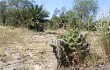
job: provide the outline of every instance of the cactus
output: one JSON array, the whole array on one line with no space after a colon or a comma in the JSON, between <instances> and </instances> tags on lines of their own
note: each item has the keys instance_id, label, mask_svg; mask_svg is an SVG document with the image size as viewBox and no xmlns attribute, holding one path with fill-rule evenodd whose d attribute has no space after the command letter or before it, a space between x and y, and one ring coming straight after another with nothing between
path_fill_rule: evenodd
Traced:
<instances>
[{"instance_id":1,"label":"cactus","mask_svg":"<svg viewBox=\"0 0 110 70\"><path fill-rule=\"evenodd\" d=\"M60 45L61 48L62 46L62 50L59 48L61 51L55 51L58 52L63 52L63 54L60 54L60 57L62 58L56 59L61 62L59 62L61 66L62 65L67 66L74 65L78 65L78 63L82 63L85 59L85 58L89 53L89 43L87 43L86 39L87 38L78 32L76 31L71 31L69 32L65 35L60 35L62 36L58 37L64 40L63 42L65 43L61 44ZM59 47L59 46L55 46L58 47Z\"/></svg>"}]
</instances>

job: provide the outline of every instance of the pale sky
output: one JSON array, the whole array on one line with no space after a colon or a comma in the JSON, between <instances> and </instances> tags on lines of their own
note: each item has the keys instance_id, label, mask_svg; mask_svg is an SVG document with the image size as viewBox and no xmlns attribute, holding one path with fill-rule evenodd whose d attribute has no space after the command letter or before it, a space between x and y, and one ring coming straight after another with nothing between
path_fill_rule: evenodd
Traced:
<instances>
[{"instance_id":1,"label":"pale sky","mask_svg":"<svg viewBox=\"0 0 110 70\"><path fill-rule=\"evenodd\" d=\"M67 9L71 9L74 2L73 1L75 0L35 0L35 2L39 5L43 4L46 10L48 10L50 13L50 18L54 12L55 8L61 9L64 5ZM100 9L98 12L99 17L100 15L100 14L104 13L104 15L107 15L107 12L110 11L110 0L98 0L98 2Z\"/></svg>"}]
</instances>

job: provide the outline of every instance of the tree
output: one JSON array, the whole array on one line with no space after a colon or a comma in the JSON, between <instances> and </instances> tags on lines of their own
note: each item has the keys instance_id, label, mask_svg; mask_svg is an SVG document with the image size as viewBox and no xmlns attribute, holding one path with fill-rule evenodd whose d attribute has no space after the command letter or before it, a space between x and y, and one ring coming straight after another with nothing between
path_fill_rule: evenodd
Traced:
<instances>
[{"instance_id":1,"label":"tree","mask_svg":"<svg viewBox=\"0 0 110 70\"><path fill-rule=\"evenodd\" d=\"M59 16L60 12L60 11L57 7L54 11L54 14L52 15Z\"/></svg>"},{"instance_id":2,"label":"tree","mask_svg":"<svg viewBox=\"0 0 110 70\"><path fill-rule=\"evenodd\" d=\"M89 17L94 15L95 16L97 12L98 8L98 5L97 0L74 0L75 4L73 5L73 9L77 18L79 18L79 20L83 23L83 27L87 25L88 19ZM85 23L85 24L84 25L84 23Z\"/></svg>"},{"instance_id":3,"label":"tree","mask_svg":"<svg viewBox=\"0 0 110 70\"><path fill-rule=\"evenodd\" d=\"M23 19L24 10L26 10L31 5L31 3L33 3L32 1L29 1L29 0L8 0L7 2L8 2L8 23L11 23L12 25L14 25L14 26L20 26L24 24L25 21ZM26 11L25 12L26 12Z\"/></svg>"},{"instance_id":4,"label":"tree","mask_svg":"<svg viewBox=\"0 0 110 70\"><path fill-rule=\"evenodd\" d=\"M61 29L62 25L61 27L62 22L66 21L66 16L65 18L66 11L66 7L65 6L60 9L62 10L60 10L56 8L54 11L54 13L51 19L51 20L54 25L52 25L56 28L58 28L58 25Z\"/></svg>"},{"instance_id":5,"label":"tree","mask_svg":"<svg viewBox=\"0 0 110 70\"><path fill-rule=\"evenodd\" d=\"M60 18L59 17L60 11L57 7L54 11L54 13L51 18L50 21L51 21L50 24L50 28L53 29L57 29L58 28L58 24L60 20L59 21Z\"/></svg>"},{"instance_id":6,"label":"tree","mask_svg":"<svg viewBox=\"0 0 110 70\"><path fill-rule=\"evenodd\" d=\"M77 23L76 20L74 12L71 10L70 10L66 12L65 17L68 22L68 24L69 28L75 29L74 28L78 27L76 23Z\"/></svg>"},{"instance_id":7,"label":"tree","mask_svg":"<svg viewBox=\"0 0 110 70\"><path fill-rule=\"evenodd\" d=\"M46 11L43 7L43 5L40 6L32 4L31 5L28 9L27 12L27 16L25 17L28 17L29 21L30 19L32 23L33 21L33 24L37 30L38 31L43 31L43 23L47 21L46 18L47 16L48 18L48 13L49 15L48 11ZM25 16L25 15L24 14L24 16Z\"/></svg>"},{"instance_id":8,"label":"tree","mask_svg":"<svg viewBox=\"0 0 110 70\"><path fill-rule=\"evenodd\" d=\"M18 25L21 21L22 17L21 18L22 14L21 16L21 10L28 7L30 4L28 4L33 2L26 0L1 0L0 3L0 10L1 18L3 25L8 25L11 23L11 25L14 24L12 25L17 25L18 22ZM7 23L8 24L6 24L6 23Z\"/></svg>"},{"instance_id":9,"label":"tree","mask_svg":"<svg viewBox=\"0 0 110 70\"><path fill-rule=\"evenodd\" d=\"M65 15L67 11L65 6L63 7L62 7L59 15L60 19L65 19Z\"/></svg>"},{"instance_id":10,"label":"tree","mask_svg":"<svg viewBox=\"0 0 110 70\"><path fill-rule=\"evenodd\" d=\"M39 5L34 5L32 2L28 7L23 10L22 13L23 21L25 21L26 25L28 25L28 28L31 28L29 29L33 28L37 30L37 31L44 31L43 28L44 30L44 26L43 23L47 21L47 19L46 19L48 16L49 12L44 9L43 5L37 6ZM28 23L29 24L27 24L27 23Z\"/></svg>"},{"instance_id":11,"label":"tree","mask_svg":"<svg viewBox=\"0 0 110 70\"><path fill-rule=\"evenodd\" d=\"M3 23L5 23L7 19L8 24L7 22L7 25L12 25L16 27L19 27L24 26L30 28L30 25L32 29L35 29L39 31L43 31L43 23L47 21L46 17L47 19L49 12L44 9L43 5L39 5L41 6L34 4L34 2L29 0L3 0L2 2L1 0L0 7L1 10L0 11L1 11Z\"/></svg>"},{"instance_id":12,"label":"tree","mask_svg":"<svg viewBox=\"0 0 110 70\"><path fill-rule=\"evenodd\" d=\"M5 25L6 21L6 12L7 4L5 0L2 0L0 3L0 12L3 25Z\"/></svg>"}]
</instances>

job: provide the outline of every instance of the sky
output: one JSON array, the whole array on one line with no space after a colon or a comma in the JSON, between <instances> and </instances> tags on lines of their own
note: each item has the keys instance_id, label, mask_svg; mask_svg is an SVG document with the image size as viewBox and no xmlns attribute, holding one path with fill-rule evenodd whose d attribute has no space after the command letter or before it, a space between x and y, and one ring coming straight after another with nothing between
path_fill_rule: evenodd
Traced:
<instances>
[{"instance_id":1,"label":"sky","mask_svg":"<svg viewBox=\"0 0 110 70\"><path fill-rule=\"evenodd\" d=\"M71 0L35 0L38 5L39 5L43 4L45 9L49 11L50 15L49 13L50 17L51 17L54 12L54 11L56 8L60 9L65 6L67 9L71 9L73 1Z\"/></svg>"},{"instance_id":2,"label":"sky","mask_svg":"<svg viewBox=\"0 0 110 70\"><path fill-rule=\"evenodd\" d=\"M74 2L72 1L74 0L35 0L35 2L39 5L43 4L45 9L49 11L50 14L49 15L50 18L54 12L54 11L56 8L61 9L64 5L67 9L71 9ZM106 12L110 11L110 0L98 0L98 2L100 9L98 11L98 16L99 18L102 13L104 14L102 15L108 15L108 13Z\"/></svg>"}]
</instances>

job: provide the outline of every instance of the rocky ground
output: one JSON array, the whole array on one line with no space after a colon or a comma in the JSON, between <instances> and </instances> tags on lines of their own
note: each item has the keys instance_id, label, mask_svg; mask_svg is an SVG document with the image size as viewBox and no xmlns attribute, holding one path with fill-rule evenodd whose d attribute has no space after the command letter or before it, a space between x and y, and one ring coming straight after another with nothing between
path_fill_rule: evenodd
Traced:
<instances>
[{"instance_id":1,"label":"rocky ground","mask_svg":"<svg viewBox=\"0 0 110 70\"><path fill-rule=\"evenodd\" d=\"M2 38L0 38L2 42L0 44L1 44L0 47L0 70L56 70L57 65L57 61L52 51L52 49L49 44L50 44L51 41L57 38L56 37L56 36L52 34L35 33L31 32L27 32L27 33L22 34L15 37L13 38L15 39L12 39L8 38L7 40L8 42L4 42L2 45L3 40L3 36L0 37ZM4 40L6 38L5 36ZM10 41L8 41L8 40L10 39ZM3 31L2 33L4 33ZM16 35L16 32L15 33ZM12 40L14 41L11 41Z\"/></svg>"},{"instance_id":2,"label":"rocky ground","mask_svg":"<svg viewBox=\"0 0 110 70\"><path fill-rule=\"evenodd\" d=\"M7 49L6 47L3 53L3 54L0 55L0 70L55 70L56 68L57 62L55 57L53 53L52 54L52 49L48 44L49 41L52 41L50 40L55 38L51 35L44 35L46 36L40 35L42 36L30 34L27 34L23 36L20 36L23 41L27 41L29 43L25 45L27 46L25 47L21 45L17 45L15 49L14 46L16 45L8 44L7 45ZM13 49L12 47L13 45Z\"/></svg>"},{"instance_id":3,"label":"rocky ground","mask_svg":"<svg viewBox=\"0 0 110 70\"><path fill-rule=\"evenodd\" d=\"M66 30L56 31L48 31L44 33L39 33L31 31L30 31L23 29L18 29L20 28L16 29L3 27L0 27L0 70L57 70L57 64L58 66L57 62L56 57L55 57L51 47L50 44L51 43L55 40L56 40L57 36L58 35L66 32L64 31ZM110 64L106 64L108 63L104 64L97 64L93 66L87 67L88 66L83 67L79 67L74 69L68 69L71 70L110 70ZM61 70L65 70L63 67ZM66 70L68 70L67 68Z\"/></svg>"}]
</instances>

